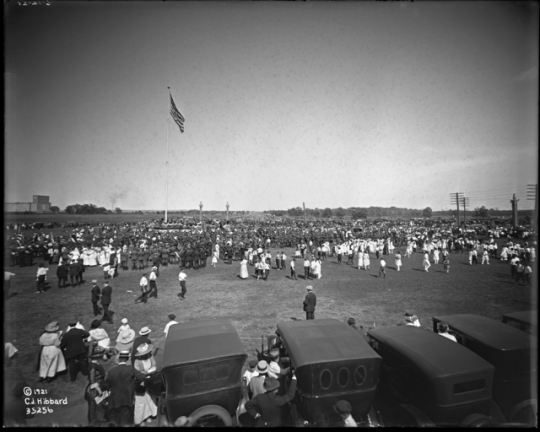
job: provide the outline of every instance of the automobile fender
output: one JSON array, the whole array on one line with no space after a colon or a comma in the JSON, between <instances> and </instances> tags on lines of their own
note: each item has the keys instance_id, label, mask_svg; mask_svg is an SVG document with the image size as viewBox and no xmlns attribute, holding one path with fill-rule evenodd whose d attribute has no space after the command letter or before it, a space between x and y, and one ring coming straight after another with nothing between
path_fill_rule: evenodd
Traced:
<instances>
[{"instance_id":1,"label":"automobile fender","mask_svg":"<svg viewBox=\"0 0 540 432\"><path fill-rule=\"evenodd\" d=\"M483 414L475 413L468 416L462 421L460 426L465 427L484 427L493 425L493 420Z\"/></svg>"},{"instance_id":2,"label":"automobile fender","mask_svg":"<svg viewBox=\"0 0 540 432\"><path fill-rule=\"evenodd\" d=\"M537 414L537 399L529 399L521 402L515 405L511 410L510 417L509 415L509 419L510 423L515 421L515 416L521 411L529 407L531 408L533 413Z\"/></svg>"},{"instance_id":3,"label":"automobile fender","mask_svg":"<svg viewBox=\"0 0 540 432\"><path fill-rule=\"evenodd\" d=\"M419 427L435 427L436 425L419 409L409 404L399 404L398 406L402 408L406 411L412 416Z\"/></svg>"},{"instance_id":4,"label":"automobile fender","mask_svg":"<svg viewBox=\"0 0 540 432\"><path fill-rule=\"evenodd\" d=\"M233 426L233 421L229 413L223 407L216 405L206 405L196 410L189 415L192 424L196 423L197 420L207 415L215 415L219 417L224 423L224 425L228 427Z\"/></svg>"}]
</instances>

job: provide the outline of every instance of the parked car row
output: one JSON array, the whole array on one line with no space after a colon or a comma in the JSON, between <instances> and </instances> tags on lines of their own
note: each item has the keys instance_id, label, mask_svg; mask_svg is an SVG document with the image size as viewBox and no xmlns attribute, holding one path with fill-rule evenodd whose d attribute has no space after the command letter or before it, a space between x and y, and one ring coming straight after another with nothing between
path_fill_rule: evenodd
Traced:
<instances>
[{"instance_id":1,"label":"parked car row","mask_svg":"<svg viewBox=\"0 0 540 432\"><path fill-rule=\"evenodd\" d=\"M434 332L410 326L401 326L373 329L368 332L369 343L358 331L334 319L282 322L277 323L277 334L282 356L286 356L297 376L297 391L284 416L289 426L311 426L332 427L340 424L341 418L332 408L338 400L347 400L352 408L352 416L360 426L449 426L530 425L536 422L536 337L510 325L474 315L433 317ZM160 426L172 425L181 416L189 416L196 425L251 426L249 415L244 408L247 392L242 380L244 365L248 356L232 323L224 318L208 321L181 323L171 327L164 345L157 359L158 371L146 378L146 386L158 400L158 422ZM436 334L437 323L445 321L460 343L455 342Z\"/></svg>"}]
</instances>

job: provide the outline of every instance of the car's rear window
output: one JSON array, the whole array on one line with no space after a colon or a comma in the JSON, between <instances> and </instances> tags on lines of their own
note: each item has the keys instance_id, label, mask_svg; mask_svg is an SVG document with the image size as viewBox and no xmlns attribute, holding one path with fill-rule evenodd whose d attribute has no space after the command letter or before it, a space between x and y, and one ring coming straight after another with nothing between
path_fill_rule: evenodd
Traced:
<instances>
[{"instance_id":1,"label":"car's rear window","mask_svg":"<svg viewBox=\"0 0 540 432\"><path fill-rule=\"evenodd\" d=\"M453 390L454 394L461 394L470 392L483 390L485 387L485 379L476 380L470 381L454 384Z\"/></svg>"}]
</instances>

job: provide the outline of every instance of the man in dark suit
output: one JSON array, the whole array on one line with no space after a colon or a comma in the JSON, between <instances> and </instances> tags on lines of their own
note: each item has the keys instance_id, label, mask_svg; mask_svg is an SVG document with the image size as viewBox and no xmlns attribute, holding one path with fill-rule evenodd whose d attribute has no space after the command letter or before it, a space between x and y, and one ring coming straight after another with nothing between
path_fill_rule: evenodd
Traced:
<instances>
[{"instance_id":1,"label":"man in dark suit","mask_svg":"<svg viewBox=\"0 0 540 432\"><path fill-rule=\"evenodd\" d=\"M305 299L303 303L304 307L303 309L306 313L306 320L310 320L314 319L314 314L316 303L316 296L314 292L313 294L313 287L311 286L307 286L306 288L308 292L307 293Z\"/></svg>"},{"instance_id":2,"label":"man in dark suit","mask_svg":"<svg viewBox=\"0 0 540 432\"><path fill-rule=\"evenodd\" d=\"M96 316L100 314L100 309L97 303L99 300L101 296L101 291L98 285L97 284L97 280L92 280L91 299L92 304L93 306L93 310L94 316Z\"/></svg>"},{"instance_id":3,"label":"man in dark suit","mask_svg":"<svg viewBox=\"0 0 540 432\"><path fill-rule=\"evenodd\" d=\"M248 413L255 418L257 427L277 427L282 426L282 406L288 403L294 397L297 383L295 374L293 370L291 383L287 393L283 396L278 396L277 391L280 385L278 380L271 377L267 377L264 382L264 388L266 392L258 395L245 403L245 408Z\"/></svg>"},{"instance_id":4,"label":"man in dark suit","mask_svg":"<svg viewBox=\"0 0 540 432\"><path fill-rule=\"evenodd\" d=\"M71 286L73 287L79 284L79 274L81 270L80 266L76 260L72 260L70 264L69 265L69 273Z\"/></svg>"},{"instance_id":5,"label":"man in dark suit","mask_svg":"<svg viewBox=\"0 0 540 432\"><path fill-rule=\"evenodd\" d=\"M101 321L107 321L112 324L113 324L112 318L109 311L109 307L112 301L112 287L108 283L108 281L103 281L104 286L101 293L101 304L103 307L104 313Z\"/></svg>"},{"instance_id":6,"label":"man in dark suit","mask_svg":"<svg viewBox=\"0 0 540 432\"><path fill-rule=\"evenodd\" d=\"M79 370L86 376L88 375L87 350L84 340L91 335L87 332L75 327L76 323L69 323L70 330L63 335L60 347L63 351L71 379L71 381L75 381Z\"/></svg>"},{"instance_id":7,"label":"man in dark suit","mask_svg":"<svg viewBox=\"0 0 540 432\"><path fill-rule=\"evenodd\" d=\"M108 398L108 408L111 420L118 426L133 426L134 420L135 379L139 379L144 380L145 374L138 371L130 364L128 364L129 356L129 351L121 351L119 354L119 364L108 372L105 382L111 393Z\"/></svg>"},{"instance_id":8,"label":"man in dark suit","mask_svg":"<svg viewBox=\"0 0 540 432\"><path fill-rule=\"evenodd\" d=\"M69 273L69 269L67 265L62 264L58 266L57 270L58 284L58 288L60 289L65 288L67 284L67 280Z\"/></svg>"}]
</instances>

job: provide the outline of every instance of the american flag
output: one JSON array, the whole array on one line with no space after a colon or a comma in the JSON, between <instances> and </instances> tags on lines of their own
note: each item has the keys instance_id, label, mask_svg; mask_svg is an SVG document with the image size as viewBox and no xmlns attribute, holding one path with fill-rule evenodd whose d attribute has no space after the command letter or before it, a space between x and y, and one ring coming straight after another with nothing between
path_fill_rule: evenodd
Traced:
<instances>
[{"instance_id":1,"label":"american flag","mask_svg":"<svg viewBox=\"0 0 540 432\"><path fill-rule=\"evenodd\" d=\"M178 111L171 94L170 96L170 100L171 104L170 113L174 120L177 124L179 127L181 132L183 133L184 131L184 122L185 120L181 113Z\"/></svg>"}]
</instances>

